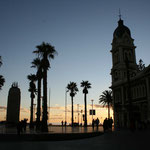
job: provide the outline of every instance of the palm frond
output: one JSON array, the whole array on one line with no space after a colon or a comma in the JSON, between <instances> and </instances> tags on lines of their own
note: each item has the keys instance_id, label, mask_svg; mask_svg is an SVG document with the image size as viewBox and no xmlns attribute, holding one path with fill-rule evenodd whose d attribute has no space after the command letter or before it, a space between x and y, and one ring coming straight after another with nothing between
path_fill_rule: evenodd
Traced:
<instances>
[{"instance_id":1,"label":"palm frond","mask_svg":"<svg viewBox=\"0 0 150 150\"><path fill-rule=\"evenodd\" d=\"M71 92L69 93L72 93L76 94L78 91L77 84L75 82L71 82L67 85L67 89Z\"/></svg>"},{"instance_id":2,"label":"palm frond","mask_svg":"<svg viewBox=\"0 0 150 150\"><path fill-rule=\"evenodd\" d=\"M39 68L41 65L41 59L40 58L36 58L31 62L32 66L31 67L39 69Z\"/></svg>"},{"instance_id":3,"label":"palm frond","mask_svg":"<svg viewBox=\"0 0 150 150\"><path fill-rule=\"evenodd\" d=\"M0 55L0 68L2 64L2 59Z\"/></svg>"},{"instance_id":4,"label":"palm frond","mask_svg":"<svg viewBox=\"0 0 150 150\"><path fill-rule=\"evenodd\" d=\"M37 50L36 50L32 52L38 54L38 56L43 60L42 64L43 62L43 67L47 69L50 68L50 64L49 60L54 59L54 58L57 53L57 50L56 52L55 47L48 43L43 42L41 45L36 46Z\"/></svg>"},{"instance_id":5,"label":"palm frond","mask_svg":"<svg viewBox=\"0 0 150 150\"><path fill-rule=\"evenodd\" d=\"M1 75L0 76L0 91L3 85L4 85L5 81L4 77Z\"/></svg>"},{"instance_id":6,"label":"palm frond","mask_svg":"<svg viewBox=\"0 0 150 150\"><path fill-rule=\"evenodd\" d=\"M27 76L27 78L30 82L31 81L35 82L37 79L36 75L35 74L31 74Z\"/></svg>"},{"instance_id":7,"label":"palm frond","mask_svg":"<svg viewBox=\"0 0 150 150\"><path fill-rule=\"evenodd\" d=\"M104 106L105 106L109 105L107 104L112 105L112 91L111 90L107 91L109 90L105 90L104 93L103 91L101 96L100 94L99 103L100 103Z\"/></svg>"},{"instance_id":8,"label":"palm frond","mask_svg":"<svg viewBox=\"0 0 150 150\"><path fill-rule=\"evenodd\" d=\"M82 81L81 83L81 87L84 87L88 89L89 88L91 88L91 83L88 82L90 81Z\"/></svg>"}]
</instances>

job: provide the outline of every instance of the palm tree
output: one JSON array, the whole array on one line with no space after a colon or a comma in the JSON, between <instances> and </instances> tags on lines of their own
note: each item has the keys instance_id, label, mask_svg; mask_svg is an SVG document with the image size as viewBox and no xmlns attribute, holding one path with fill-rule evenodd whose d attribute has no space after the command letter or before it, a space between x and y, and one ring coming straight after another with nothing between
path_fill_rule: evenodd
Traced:
<instances>
[{"instance_id":1,"label":"palm tree","mask_svg":"<svg viewBox=\"0 0 150 150\"><path fill-rule=\"evenodd\" d=\"M88 93L88 89L91 88L91 83L90 83L87 81L82 81L81 83L81 87L83 87L84 100L85 106L85 117L84 126L87 127L87 103L86 96Z\"/></svg>"},{"instance_id":2,"label":"palm tree","mask_svg":"<svg viewBox=\"0 0 150 150\"><path fill-rule=\"evenodd\" d=\"M0 91L1 89L4 84L5 80L3 76L1 74L0 77Z\"/></svg>"},{"instance_id":3,"label":"palm tree","mask_svg":"<svg viewBox=\"0 0 150 150\"><path fill-rule=\"evenodd\" d=\"M38 130L39 128L40 123L41 109L41 87L42 73L42 69L41 62L40 58L35 58L32 63L32 66L31 67L37 68L37 72L36 75L38 83L37 88L38 93L37 98L37 111L36 126Z\"/></svg>"},{"instance_id":4,"label":"palm tree","mask_svg":"<svg viewBox=\"0 0 150 150\"><path fill-rule=\"evenodd\" d=\"M5 80L3 76L1 74L0 77L0 91L1 89L4 84ZM0 68L2 64L2 60L0 55Z\"/></svg>"},{"instance_id":5,"label":"palm tree","mask_svg":"<svg viewBox=\"0 0 150 150\"><path fill-rule=\"evenodd\" d=\"M30 116L30 128L33 128L33 107L34 101L36 90L35 82L36 80L36 75L32 74L28 75L27 77L30 82L29 85L29 90L27 91L31 92L30 96L31 100Z\"/></svg>"},{"instance_id":6,"label":"palm tree","mask_svg":"<svg viewBox=\"0 0 150 150\"><path fill-rule=\"evenodd\" d=\"M110 118L110 106L112 106L112 91L110 90L105 90L104 93L103 91L101 96L100 94L99 103L102 103L104 105L102 106L107 106L108 108L108 118Z\"/></svg>"},{"instance_id":7,"label":"palm tree","mask_svg":"<svg viewBox=\"0 0 150 150\"><path fill-rule=\"evenodd\" d=\"M2 59L0 55L0 68L2 64Z\"/></svg>"},{"instance_id":8,"label":"palm tree","mask_svg":"<svg viewBox=\"0 0 150 150\"><path fill-rule=\"evenodd\" d=\"M72 114L72 128L74 124L73 108L73 98L76 94L78 91L77 84L74 82L70 82L67 86L67 88L70 92L71 99L72 107L72 112L71 110Z\"/></svg>"},{"instance_id":9,"label":"palm tree","mask_svg":"<svg viewBox=\"0 0 150 150\"><path fill-rule=\"evenodd\" d=\"M48 115L47 108L47 72L50 67L50 63L49 60L54 59L55 54L57 54L57 53L54 47L52 46L48 43L43 42L42 44L37 46L36 48L38 49L33 52L37 54L38 54L41 59L41 63L43 71L43 107L42 122L42 131L46 132L48 131L48 127L47 122L48 118L47 113Z\"/></svg>"}]
</instances>

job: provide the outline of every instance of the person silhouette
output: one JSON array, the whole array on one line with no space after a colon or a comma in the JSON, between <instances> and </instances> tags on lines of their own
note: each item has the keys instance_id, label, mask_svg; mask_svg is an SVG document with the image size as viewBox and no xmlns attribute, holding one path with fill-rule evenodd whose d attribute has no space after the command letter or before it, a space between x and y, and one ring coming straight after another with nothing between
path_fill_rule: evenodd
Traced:
<instances>
[{"instance_id":1,"label":"person silhouette","mask_svg":"<svg viewBox=\"0 0 150 150\"><path fill-rule=\"evenodd\" d=\"M63 119L61 122L63 128Z\"/></svg>"},{"instance_id":2,"label":"person silhouette","mask_svg":"<svg viewBox=\"0 0 150 150\"><path fill-rule=\"evenodd\" d=\"M108 119L108 126L111 131L112 131L112 127L113 121L112 117Z\"/></svg>"},{"instance_id":3,"label":"person silhouette","mask_svg":"<svg viewBox=\"0 0 150 150\"><path fill-rule=\"evenodd\" d=\"M99 120L98 117L96 120L96 125L98 131Z\"/></svg>"},{"instance_id":4,"label":"person silhouette","mask_svg":"<svg viewBox=\"0 0 150 150\"><path fill-rule=\"evenodd\" d=\"M106 117L103 123L103 125L104 133L108 128L108 119Z\"/></svg>"},{"instance_id":5,"label":"person silhouette","mask_svg":"<svg viewBox=\"0 0 150 150\"><path fill-rule=\"evenodd\" d=\"M65 126L66 128L67 123L65 120Z\"/></svg>"}]
</instances>

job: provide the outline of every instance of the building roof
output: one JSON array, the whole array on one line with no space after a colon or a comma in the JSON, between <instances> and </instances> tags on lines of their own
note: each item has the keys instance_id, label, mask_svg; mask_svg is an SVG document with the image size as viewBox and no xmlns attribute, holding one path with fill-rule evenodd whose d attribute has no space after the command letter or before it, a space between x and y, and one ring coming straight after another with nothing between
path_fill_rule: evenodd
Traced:
<instances>
[{"instance_id":1,"label":"building roof","mask_svg":"<svg viewBox=\"0 0 150 150\"><path fill-rule=\"evenodd\" d=\"M118 22L118 26L115 30L113 34L114 38L116 36L120 38L122 37L124 33L127 33L131 38L131 33L128 27L127 27L123 24L123 20L120 19Z\"/></svg>"}]
</instances>

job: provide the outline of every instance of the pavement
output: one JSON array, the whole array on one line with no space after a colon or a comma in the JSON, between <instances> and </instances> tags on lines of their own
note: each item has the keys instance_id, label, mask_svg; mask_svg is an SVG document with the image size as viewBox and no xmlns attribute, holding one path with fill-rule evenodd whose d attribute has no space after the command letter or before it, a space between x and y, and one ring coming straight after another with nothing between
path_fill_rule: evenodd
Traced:
<instances>
[{"instance_id":1,"label":"pavement","mask_svg":"<svg viewBox=\"0 0 150 150\"><path fill-rule=\"evenodd\" d=\"M19 136L17 133L17 131L16 127L7 127L3 125L3 126L0 127L0 141L3 142L8 142L15 141L13 142L20 141L58 141L71 140L87 138L97 136L103 134L103 127L101 126L100 125L97 129L95 126L94 130L91 126L86 127L88 128L80 127L73 127L73 128L70 126L65 127L59 126L49 126L48 131L49 132L45 132L37 131L32 129L31 131L29 128L29 126L27 126L26 131L21 132Z\"/></svg>"},{"instance_id":2,"label":"pavement","mask_svg":"<svg viewBox=\"0 0 150 150\"><path fill-rule=\"evenodd\" d=\"M121 129L123 130L118 130L111 132L107 132L105 133L94 137L81 139L72 140L58 141L33 141L35 142L29 141L4 141L6 142L0 141L0 149L3 150L17 149L22 150L50 150L76 150L145 150L145 149L149 150L150 144L149 140L150 134L150 130L145 130L132 132L129 130Z\"/></svg>"},{"instance_id":3,"label":"pavement","mask_svg":"<svg viewBox=\"0 0 150 150\"><path fill-rule=\"evenodd\" d=\"M98 130L95 126L93 131L93 128L90 126L86 127L88 128L80 127L76 127L72 128L71 126L64 127L66 126L61 127L63 126L49 126L48 129L48 134L63 133L85 133L98 132L96 131L101 132L103 132L103 127L101 126L98 127ZM10 128L3 126L5 125L0 125L0 134L17 134L17 130L16 127L8 127ZM41 134L41 132L37 132L36 130L31 130L30 131L29 126L27 126L26 130L27 131L22 133L25 134Z\"/></svg>"}]
</instances>

